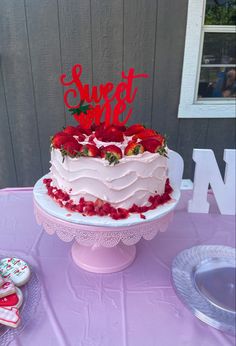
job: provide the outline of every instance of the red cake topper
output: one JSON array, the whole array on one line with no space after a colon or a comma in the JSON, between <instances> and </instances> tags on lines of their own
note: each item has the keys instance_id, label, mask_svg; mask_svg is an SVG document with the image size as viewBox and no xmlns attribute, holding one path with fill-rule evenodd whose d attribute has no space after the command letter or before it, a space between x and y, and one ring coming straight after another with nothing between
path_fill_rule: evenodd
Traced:
<instances>
[{"instance_id":1,"label":"red cake topper","mask_svg":"<svg viewBox=\"0 0 236 346\"><path fill-rule=\"evenodd\" d=\"M137 92L137 87L133 89L133 81L137 78L147 78L148 74L135 74L134 68L130 68L127 76L123 70L121 75L123 80L116 86L110 82L90 87L89 83L83 85L80 79L82 72L82 67L79 63L72 67L71 73L72 77L71 81L66 81L66 74L61 75L60 80L63 86L70 87L64 94L64 101L66 106L72 113L76 121L83 127L88 128L94 123L98 126L103 120L107 126L112 124L121 126L126 124L132 113L132 109L131 107L125 115L124 113L124 120L120 121L119 116L126 111L127 105L133 102ZM70 95L78 103L75 105L71 105L68 99ZM112 108L112 101L114 105L115 100L115 105L113 110ZM89 103L86 106L85 102Z\"/></svg>"}]
</instances>

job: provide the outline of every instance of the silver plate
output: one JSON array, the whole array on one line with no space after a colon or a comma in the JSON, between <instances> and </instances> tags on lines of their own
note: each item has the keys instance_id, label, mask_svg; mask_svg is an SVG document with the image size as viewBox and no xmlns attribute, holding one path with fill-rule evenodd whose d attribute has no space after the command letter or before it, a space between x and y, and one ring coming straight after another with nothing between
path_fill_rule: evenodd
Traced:
<instances>
[{"instance_id":1,"label":"silver plate","mask_svg":"<svg viewBox=\"0 0 236 346\"><path fill-rule=\"evenodd\" d=\"M222 331L235 335L236 310L235 303L235 286L236 252L234 248L223 246L213 246L196 246L181 252L174 260L172 264L172 273L173 285L179 297L183 302L194 314L197 317L204 322Z\"/></svg>"}]
</instances>

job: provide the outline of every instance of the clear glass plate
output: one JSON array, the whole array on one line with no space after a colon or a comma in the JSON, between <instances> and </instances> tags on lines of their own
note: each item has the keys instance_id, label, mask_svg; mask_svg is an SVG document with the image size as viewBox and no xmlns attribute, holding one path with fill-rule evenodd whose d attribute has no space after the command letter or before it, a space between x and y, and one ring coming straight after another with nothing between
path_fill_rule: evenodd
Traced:
<instances>
[{"instance_id":1,"label":"clear glass plate","mask_svg":"<svg viewBox=\"0 0 236 346\"><path fill-rule=\"evenodd\" d=\"M5 346L9 344L15 336L20 334L31 320L32 320L35 315L38 304L40 300L40 284L36 274L31 267L31 276L29 282L20 288L23 294L23 303L19 310L20 312L21 322L17 328L13 328L5 326L0 323L0 345ZM7 256L1 256L2 259Z\"/></svg>"},{"instance_id":2,"label":"clear glass plate","mask_svg":"<svg viewBox=\"0 0 236 346\"><path fill-rule=\"evenodd\" d=\"M235 285L236 253L235 249L227 246L204 245L194 247L183 251L177 255L172 264L172 275L173 285L179 297L183 302L199 319L217 329L235 335L236 310L235 301L235 293L236 289Z\"/></svg>"}]
</instances>

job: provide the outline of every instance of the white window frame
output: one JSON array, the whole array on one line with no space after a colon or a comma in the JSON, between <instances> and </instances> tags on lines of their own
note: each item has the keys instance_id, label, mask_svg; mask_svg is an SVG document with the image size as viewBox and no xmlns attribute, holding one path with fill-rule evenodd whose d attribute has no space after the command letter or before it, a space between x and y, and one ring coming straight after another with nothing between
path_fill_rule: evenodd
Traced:
<instances>
[{"instance_id":1,"label":"white window frame","mask_svg":"<svg viewBox=\"0 0 236 346\"><path fill-rule=\"evenodd\" d=\"M189 0L188 5L187 25L186 30L185 47L182 76L182 80L179 106L178 113L178 118L235 118L236 114L236 104L235 100L231 99L213 98L197 100L198 83L201 64L203 40L204 32L215 32L224 30L224 32L235 32L235 26L228 26L226 27L218 25L214 26L210 25L208 26L204 25L205 11L205 0Z\"/></svg>"}]
</instances>

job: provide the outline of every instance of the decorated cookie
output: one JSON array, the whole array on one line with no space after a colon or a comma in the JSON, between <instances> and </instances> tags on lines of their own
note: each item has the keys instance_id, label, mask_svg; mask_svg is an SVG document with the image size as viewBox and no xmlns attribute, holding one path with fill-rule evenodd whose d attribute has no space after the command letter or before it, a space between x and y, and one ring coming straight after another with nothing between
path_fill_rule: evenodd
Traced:
<instances>
[{"instance_id":1,"label":"decorated cookie","mask_svg":"<svg viewBox=\"0 0 236 346\"><path fill-rule=\"evenodd\" d=\"M10 307L15 306L17 305L19 301L18 297L16 293L0 298L0 307Z\"/></svg>"},{"instance_id":2,"label":"decorated cookie","mask_svg":"<svg viewBox=\"0 0 236 346\"><path fill-rule=\"evenodd\" d=\"M8 296L14 294L16 291L15 285L8 279L6 279L0 288L0 298Z\"/></svg>"},{"instance_id":3,"label":"decorated cookie","mask_svg":"<svg viewBox=\"0 0 236 346\"><path fill-rule=\"evenodd\" d=\"M27 283L30 277L30 269L26 262L20 259L16 258L12 257L14 258L6 258L1 260L0 263L0 274L3 278L7 278L11 279L14 284L19 287Z\"/></svg>"},{"instance_id":4,"label":"decorated cookie","mask_svg":"<svg viewBox=\"0 0 236 346\"><path fill-rule=\"evenodd\" d=\"M4 281L1 275L0 276L0 288L4 282Z\"/></svg>"},{"instance_id":5,"label":"decorated cookie","mask_svg":"<svg viewBox=\"0 0 236 346\"><path fill-rule=\"evenodd\" d=\"M20 320L19 311L17 308L13 307L0 307L0 324L3 324L10 327L16 328L19 324Z\"/></svg>"},{"instance_id":6,"label":"decorated cookie","mask_svg":"<svg viewBox=\"0 0 236 346\"><path fill-rule=\"evenodd\" d=\"M19 309L21 306L23 302L23 295L20 289L18 288L16 288L16 293L6 296L2 298L0 298L0 307L15 307Z\"/></svg>"},{"instance_id":7,"label":"decorated cookie","mask_svg":"<svg viewBox=\"0 0 236 346\"><path fill-rule=\"evenodd\" d=\"M18 302L15 306L18 310L21 306L23 302L23 295L22 291L18 288L16 286L16 293L18 298Z\"/></svg>"}]
</instances>

